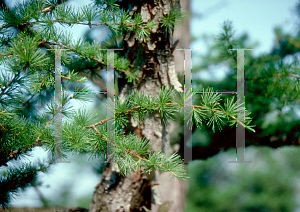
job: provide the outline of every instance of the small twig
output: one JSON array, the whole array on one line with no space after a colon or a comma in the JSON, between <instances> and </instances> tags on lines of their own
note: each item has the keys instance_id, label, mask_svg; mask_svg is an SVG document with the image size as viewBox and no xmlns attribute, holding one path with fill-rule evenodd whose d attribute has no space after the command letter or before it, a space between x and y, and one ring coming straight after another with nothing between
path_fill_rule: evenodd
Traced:
<instances>
[{"instance_id":1,"label":"small twig","mask_svg":"<svg viewBox=\"0 0 300 212\"><path fill-rule=\"evenodd\" d=\"M98 126L96 125L101 125L108 121L109 120L111 119L105 119L101 121L92 125L85 127L85 129L92 128L94 129L94 127ZM96 131L97 130L95 130L95 131Z\"/></svg>"},{"instance_id":2,"label":"small twig","mask_svg":"<svg viewBox=\"0 0 300 212\"><path fill-rule=\"evenodd\" d=\"M39 12L42 13L48 12L54 9L58 4L55 4L50 6L46 8L44 8L44 9ZM0 29L1 29L5 27L7 27L12 26L7 23L2 25L1 24Z\"/></svg>"},{"instance_id":3,"label":"small twig","mask_svg":"<svg viewBox=\"0 0 300 212\"><path fill-rule=\"evenodd\" d=\"M71 80L71 78L61 75L61 77L66 79ZM82 82L79 80L74 80L77 82Z\"/></svg>"},{"instance_id":4,"label":"small twig","mask_svg":"<svg viewBox=\"0 0 300 212\"><path fill-rule=\"evenodd\" d=\"M46 8L39 12L41 13L48 12L52 10L56 7L56 5L52 5L52 6Z\"/></svg>"},{"instance_id":5,"label":"small twig","mask_svg":"<svg viewBox=\"0 0 300 212\"><path fill-rule=\"evenodd\" d=\"M3 95L3 94L10 86L15 80L19 75L27 66L26 64L19 72L15 74L13 78L5 87L5 88L0 89L2 90L0 94L0 96Z\"/></svg>"},{"instance_id":6,"label":"small twig","mask_svg":"<svg viewBox=\"0 0 300 212\"><path fill-rule=\"evenodd\" d=\"M54 113L53 116L51 118L46 124L43 130L41 131L43 132L51 122L53 120L54 116ZM73 97L69 97L65 103L61 105L63 106L62 107L70 100L74 98ZM35 142L38 142L41 136L41 133L37 138Z\"/></svg>"},{"instance_id":7,"label":"small twig","mask_svg":"<svg viewBox=\"0 0 300 212\"><path fill-rule=\"evenodd\" d=\"M4 56L13 55L12 53L8 53L2 54L0 52L0 56Z\"/></svg>"},{"instance_id":8,"label":"small twig","mask_svg":"<svg viewBox=\"0 0 300 212\"><path fill-rule=\"evenodd\" d=\"M86 129L89 128L93 128L93 126L101 125L105 123L107 121L112 119L114 118L108 118L110 119L106 119L92 125L85 127ZM129 113L133 111L137 110L141 108L140 106L137 106L123 112L124 113ZM235 117L230 115L229 116L234 119L241 125L245 128L246 126ZM184 104L186 105L184 106L191 106L192 108L196 107L197 108L206 108L205 106L191 105ZM213 109L211 110L214 112L220 112L226 114L225 112L219 110ZM178 105L178 103L165 103L168 105ZM159 105L155 105L153 106L157 106ZM147 107L146 105L145 107Z\"/></svg>"},{"instance_id":9,"label":"small twig","mask_svg":"<svg viewBox=\"0 0 300 212\"><path fill-rule=\"evenodd\" d=\"M146 206L142 206L143 209L147 212L151 212L151 210L149 210Z\"/></svg>"},{"instance_id":10,"label":"small twig","mask_svg":"<svg viewBox=\"0 0 300 212\"><path fill-rule=\"evenodd\" d=\"M108 26L112 24L123 25L134 27L138 27L142 29L144 29L148 27L146 26L141 26L134 24L117 23L87 23L81 22L79 21L75 22L60 20L51 20L52 23L66 23L70 25L71 24L77 24L91 26L100 26L104 25ZM47 22L40 21L28 22L27 20L27 22L19 24L20 26L29 25L40 23L45 23Z\"/></svg>"},{"instance_id":11,"label":"small twig","mask_svg":"<svg viewBox=\"0 0 300 212\"><path fill-rule=\"evenodd\" d=\"M12 149L8 156L12 158L14 157L14 155L19 153L23 150L27 149L29 147L25 147L17 150L15 150L13 151ZM41 146L45 143L43 142L37 142L39 143L35 143L31 145L32 147Z\"/></svg>"},{"instance_id":12,"label":"small twig","mask_svg":"<svg viewBox=\"0 0 300 212\"><path fill-rule=\"evenodd\" d=\"M52 45L57 45L63 48L65 48L78 54L82 56L85 56L83 55L79 52L74 49L73 50L70 46L61 44L58 42L48 42L44 40L37 43L40 44L46 43ZM99 64L106 65L107 65L107 64L100 60L95 56L90 58L88 58L95 61L99 63ZM124 73L127 74L128 74L128 71L121 69L119 71Z\"/></svg>"},{"instance_id":13,"label":"small twig","mask_svg":"<svg viewBox=\"0 0 300 212\"><path fill-rule=\"evenodd\" d=\"M279 77L277 78L284 76L290 76L295 78L300 79L300 76L299 76L292 74L284 75L286 74L274 74L270 77ZM250 78L245 80L253 80L266 79L261 77L257 77L255 78Z\"/></svg>"},{"instance_id":14,"label":"small twig","mask_svg":"<svg viewBox=\"0 0 300 212\"><path fill-rule=\"evenodd\" d=\"M287 99L293 100L297 103L299 103L300 101L300 99L296 99L291 97L287 98L288 97L279 97L272 95L266 93L265 95L267 98L267 96L275 98L281 98L285 100L289 100Z\"/></svg>"}]
</instances>

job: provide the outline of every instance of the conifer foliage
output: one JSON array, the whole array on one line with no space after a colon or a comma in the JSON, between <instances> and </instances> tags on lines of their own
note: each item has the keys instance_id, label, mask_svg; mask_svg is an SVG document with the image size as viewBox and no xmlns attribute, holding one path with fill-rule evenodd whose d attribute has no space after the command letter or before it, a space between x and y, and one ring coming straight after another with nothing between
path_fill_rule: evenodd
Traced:
<instances>
[{"instance_id":1,"label":"conifer foliage","mask_svg":"<svg viewBox=\"0 0 300 212\"><path fill-rule=\"evenodd\" d=\"M237 123L252 131L251 120L247 111L245 122L236 119L237 110L244 110L243 104L238 104L232 99L226 99L224 106L218 103L223 99L219 94L206 93L202 95L202 105L184 105L184 100L191 97L191 93L179 92L171 88L162 87L158 96L153 98L138 92L131 93L130 97L123 102L117 98L115 102L115 116L96 123L93 118L96 115L81 109L73 113L72 100L88 101L90 97L84 93L89 89L82 84L88 80L80 75L70 67L97 67L104 72L107 66L106 52L98 49L113 48L111 42L99 43L95 42L91 43L87 42L83 39L73 40L71 33L66 33L58 28L59 24L66 28L76 25L86 25L91 28L103 25L108 26L114 36L123 36L128 30L137 33L140 41L148 39L151 30L155 27L160 27L171 33L176 20L183 15L177 7L172 8L169 13L162 17L160 23L155 23L151 20L145 22L140 14L131 16L129 11L120 10L120 3L115 0L95 0L92 4L76 9L71 6L65 6L64 1L54 0L28 0L23 2L19 2L9 8L3 6L0 15L0 59L1 63L0 92L0 166L6 166L9 161L30 155L28 151L37 146L41 146L53 156L55 148L53 119L57 111L53 101L54 85L54 51L46 51L46 49L68 49L62 55L63 68L62 72L63 86L67 83L72 82L81 83L76 89L77 93L62 96L62 113L65 119L62 123L62 152L64 157L66 152L79 153L86 153L92 156L106 155L107 137L106 122L111 119L115 119L116 127L125 127L129 121L129 115L139 122L143 121L148 114L155 111L159 113L162 122L166 124L168 119L173 119L176 114L185 107L192 107L192 113L186 117L192 117L197 127L207 123L214 130L226 125L235 126ZM145 139L138 138L136 134L124 135L122 130L115 130L114 157L122 174L125 175L140 168L145 172L152 170L161 170L167 172L171 172L173 176L179 179L187 179L181 157L175 153L170 156L168 154L151 150L151 144ZM38 165L24 164L21 168L13 167L1 172L0 191L0 204L4 207L8 206L18 189L25 189L38 184L37 172L41 171L46 172L51 164L46 166L41 161ZM114 66L116 71L125 75L128 84L134 84L141 78L138 68L130 66L130 60L116 52ZM113 107L113 102L109 97L108 106Z\"/></svg>"}]
</instances>

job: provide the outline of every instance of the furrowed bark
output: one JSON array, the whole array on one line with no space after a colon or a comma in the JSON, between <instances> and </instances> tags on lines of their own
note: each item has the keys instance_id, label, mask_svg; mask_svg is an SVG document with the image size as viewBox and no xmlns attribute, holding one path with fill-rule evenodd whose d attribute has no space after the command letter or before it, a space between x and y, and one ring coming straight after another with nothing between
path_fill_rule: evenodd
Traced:
<instances>
[{"instance_id":1,"label":"furrowed bark","mask_svg":"<svg viewBox=\"0 0 300 212\"><path fill-rule=\"evenodd\" d=\"M120 175L117 168L114 167L112 163L108 163L103 173L102 179L96 187L90 208L90 212L103 211L116 211L120 212L139 211L175 211L180 212L184 210L186 182L181 182L177 179L167 180L170 173L165 173L153 172L150 174L142 174L138 171L124 177ZM152 29L151 36L151 40L148 39L144 42L137 38L137 35L130 32L124 35L124 54L132 63L132 65L137 65L142 73L139 83L134 86L126 85L120 92L120 98L125 99L130 91L134 91L143 92L148 95L153 96L158 95L160 88L164 85L173 87L179 91L183 91L182 85L179 82L175 71L174 56L170 53L173 43L172 32L165 32L163 28L160 27ZM131 123L126 129L126 134L131 133L135 133L140 137L144 137L152 142L152 149L156 151L163 150L165 153L169 151L174 152L171 148L170 143L170 132L175 128L174 123L170 121L168 127L161 124L158 113L152 113L144 123L135 123L131 118ZM168 14L172 5L180 4L179 0L149 0L145 1L127 1L127 4L120 6L131 9L131 15L141 12L144 21L148 21L151 19L158 23L162 16Z\"/></svg>"}]
</instances>

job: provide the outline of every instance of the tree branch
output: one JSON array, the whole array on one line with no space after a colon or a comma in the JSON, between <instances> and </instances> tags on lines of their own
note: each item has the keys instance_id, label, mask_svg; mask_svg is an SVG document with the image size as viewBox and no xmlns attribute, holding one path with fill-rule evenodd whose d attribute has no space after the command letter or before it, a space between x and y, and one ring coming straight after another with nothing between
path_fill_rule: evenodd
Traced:
<instances>
[{"instance_id":1,"label":"tree branch","mask_svg":"<svg viewBox=\"0 0 300 212\"><path fill-rule=\"evenodd\" d=\"M17 73L16 73L11 81L3 88L1 88L1 91L0 96L4 94L5 91L6 93L6 91L10 86L16 79L23 70L27 68L28 64L27 64L25 65L24 65L22 69Z\"/></svg>"},{"instance_id":2,"label":"tree branch","mask_svg":"<svg viewBox=\"0 0 300 212\"><path fill-rule=\"evenodd\" d=\"M279 78L283 76L290 76L295 78L300 79L300 76L298 76L294 74L287 74L289 75L283 74L274 74L270 77L278 77ZM265 79L265 77L258 77L256 78L249 78L245 79L246 81L253 80Z\"/></svg>"},{"instance_id":3,"label":"tree branch","mask_svg":"<svg viewBox=\"0 0 300 212\"><path fill-rule=\"evenodd\" d=\"M46 124L43 130L41 131L43 132L51 122L53 119L55 115L54 113L53 116L51 118ZM62 107L70 100L74 98L73 97L69 97L65 103L61 105L63 106ZM37 143L39 140L41 136L41 133L37 138L35 142Z\"/></svg>"},{"instance_id":4,"label":"tree branch","mask_svg":"<svg viewBox=\"0 0 300 212\"><path fill-rule=\"evenodd\" d=\"M96 131L96 127L97 125L101 125L108 121L109 120L113 119L113 117L111 118L105 119L97 123L93 124L89 126L86 126L85 129L92 128ZM135 111L141 108L141 106L137 106L125 111L120 114L122 114L131 113L129 112ZM235 117L231 115L228 115L229 116L233 119L237 121L239 124L245 128L246 126L240 121ZM189 105L185 104L185 106L191 106L192 108L196 107L197 108L206 108L205 106L191 105ZM213 109L210 110L213 112L220 112L226 115L227 115L225 112L219 110ZM177 103L166 103L166 105L180 105ZM159 105L152 105L155 106L161 106ZM98 129L97 132L99 132ZM145 107L147 107L146 105Z\"/></svg>"}]
</instances>

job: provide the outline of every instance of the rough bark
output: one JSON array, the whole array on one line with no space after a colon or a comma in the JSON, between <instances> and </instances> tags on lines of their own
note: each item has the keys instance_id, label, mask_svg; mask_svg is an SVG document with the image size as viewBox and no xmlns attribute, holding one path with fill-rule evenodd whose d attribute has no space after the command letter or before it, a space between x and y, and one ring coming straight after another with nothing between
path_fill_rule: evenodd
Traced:
<instances>
[{"instance_id":1,"label":"rough bark","mask_svg":"<svg viewBox=\"0 0 300 212\"><path fill-rule=\"evenodd\" d=\"M174 201L169 211L180 212L185 212L186 203L186 197L188 189L188 181L179 181L174 179L170 180L168 178L170 174L168 173L162 173L157 176L157 180L160 185L159 190L162 204L163 202ZM176 48L189 48L191 40L190 29L190 0L180 0L181 8L181 12L188 12L188 14L179 21L178 25L176 25L174 30L173 37L173 41L179 41ZM176 75L177 73L184 74L184 55L182 50L174 50L173 55L174 55L175 69ZM174 130L176 126L174 122L171 122L171 126L170 133ZM157 211L159 205L154 205L152 208L153 211Z\"/></svg>"},{"instance_id":2,"label":"rough bark","mask_svg":"<svg viewBox=\"0 0 300 212\"><path fill-rule=\"evenodd\" d=\"M166 185L166 178L170 173L160 173L142 174L138 171L124 177L119 174L118 169L114 167L112 163L108 163L104 170L102 178L96 187L90 208L90 212L103 211L127 211L147 211L148 208L152 211L184 211L182 202L184 199L181 194L181 190L186 189L181 187L178 180L174 179L170 184ZM173 42L172 37L172 32L165 33L164 29L158 28L154 28L150 36L151 40L148 39L144 42L137 38L137 35L131 32L126 34L124 38L125 43L123 52L130 61L139 68L142 74L139 83L135 86L126 85L122 90L119 97L123 99L127 97L129 91L139 91L151 96L158 95L159 90L163 85L172 86L179 91L183 91L182 86L178 81L175 69L173 53L171 50ZM144 137L152 142L152 149L156 151L162 150L165 152L169 151L173 152L170 146L170 133L175 126L171 124L166 126L160 123L159 114L153 113L141 124L134 123L131 118L131 125L126 127L126 134L135 132L140 137ZM141 12L142 16L145 21L152 19L156 22L160 20L163 14L168 14L170 10L171 5L179 4L179 0L150 0L146 1L127 1L127 4L122 6L129 8L132 14Z\"/></svg>"}]
</instances>

